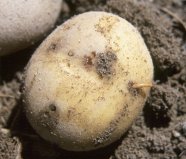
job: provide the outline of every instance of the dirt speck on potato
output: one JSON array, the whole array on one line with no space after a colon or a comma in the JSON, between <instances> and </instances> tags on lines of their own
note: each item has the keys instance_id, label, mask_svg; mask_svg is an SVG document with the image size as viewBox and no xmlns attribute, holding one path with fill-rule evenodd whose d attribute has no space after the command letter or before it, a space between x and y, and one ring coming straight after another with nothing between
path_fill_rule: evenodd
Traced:
<instances>
[{"instance_id":1,"label":"dirt speck on potato","mask_svg":"<svg viewBox=\"0 0 186 159\"><path fill-rule=\"evenodd\" d=\"M38 121L42 123L43 128L44 128L50 131L54 131L52 130L56 128L54 127L57 126L59 118L59 116L56 106L53 104L50 105L43 110L42 110L39 112L37 117L36 118Z\"/></svg>"},{"instance_id":2,"label":"dirt speck on potato","mask_svg":"<svg viewBox=\"0 0 186 159\"><path fill-rule=\"evenodd\" d=\"M99 135L101 136L95 137L97 138L93 140L94 142L94 146L99 146L100 144L104 144L104 142L108 141L113 132L117 129L118 125L121 121L121 120L124 116L128 116L129 113L128 108L128 104L124 104L123 108L121 108L123 109L119 111L118 114L115 119L114 119L110 122L110 126L104 131L103 132L103 133Z\"/></svg>"},{"instance_id":3,"label":"dirt speck on potato","mask_svg":"<svg viewBox=\"0 0 186 159\"><path fill-rule=\"evenodd\" d=\"M104 17L100 18L98 24L95 25L96 31L101 33L104 37L107 37L110 33L113 27L119 20L120 19L110 16L102 16Z\"/></svg>"},{"instance_id":4,"label":"dirt speck on potato","mask_svg":"<svg viewBox=\"0 0 186 159\"><path fill-rule=\"evenodd\" d=\"M56 111L56 106L54 104L50 104L52 105L49 105L49 109L52 111Z\"/></svg>"},{"instance_id":5,"label":"dirt speck on potato","mask_svg":"<svg viewBox=\"0 0 186 159\"><path fill-rule=\"evenodd\" d=\"M117 60L117 56L113 53L112 52L108 52L106 53L101 53L97 54L95 62L95 66L97 74L102 78L107 77L105 78L109 78L114 75L115 75L116 71L115 73L114 65Z\"/></svg>"},{"instance_id":6,"label":"dirt speck on potato","mask_svg":"<svg viewBox=\"0 0 186 159\"><path fill-rule=\"evenodd\" d=\"M68 56L74 56L74 52L70 50L68 53Z\"/></svg>"},{"instance_id":7,"label":"dirt speck on potato","mask_svg":"<svg viewBox=\"0 0 186 159\"><path fill-rule=\"evenodd\" d=\"M49 52L56 53L57 51L60 47L60 45L58 41L57 40L54 44L54 42L50 44L47 50L47 52Z\"/></svg>"},{"instance_id":8,"label":"dirt speck on potato","mask_svg":"<svg viewBox=\"0 0 186 159\"><path fill-rule=\"evenodd\" d=\"M92 57L88 56L85 55L83 61L83 62L85 66L89 66L93 65L93 63L92 59L93 61Z\"/></svg>"},{"instance_id":9,"label":"dirt speck on potato","mask_svg":"<svg viewBox=\"0 0 186 159\"><path fill-rule=\"evenodd\" d=\"M128 90L131 95L135 97L139 96L140 95L145 98L146 96L146 95L141 88L133 88L133 85L136 84L132 81L129 81L128 84Z\"/></svg>"},{"instance_id":10,"label":"dirt speck on potato","mask_svg":"<svg viewBox=\"0 0 186 159\"><path fill-rule=\"evenodd\" d=\"M95 51L92 51L90 55L90 56L85 55L83 58L83 63L86 68L89 68L94 65L95 61L96 53Z\"/></svg>"}]
</instances>

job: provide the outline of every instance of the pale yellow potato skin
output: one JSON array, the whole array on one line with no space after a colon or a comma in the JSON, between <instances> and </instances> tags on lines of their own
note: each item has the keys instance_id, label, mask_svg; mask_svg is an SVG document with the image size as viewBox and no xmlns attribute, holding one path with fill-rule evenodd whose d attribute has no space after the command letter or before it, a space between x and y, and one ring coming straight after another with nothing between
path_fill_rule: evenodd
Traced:
<instances>
[{"instance_id":1,"label":"pale yellow potato skin","mask_svg":"<svg viewBox=\"0 0 186 159\"><path fill-rule=\"evenodd\" d=\"M142 109L151 88L146 87L139 89L133 89L129 83L151 84L153 80L153 64L148 50L142 38L137 30L130 23L116 15L104 12L87 12L74 17L57 28L40 46L33 55L25 71L25 79L24 92L27 116L31 124L41 137L60 146L63 149L75 151L86 151L95 149L106 146L120 138L129 127Z\"/></svg>"}]
</instances>

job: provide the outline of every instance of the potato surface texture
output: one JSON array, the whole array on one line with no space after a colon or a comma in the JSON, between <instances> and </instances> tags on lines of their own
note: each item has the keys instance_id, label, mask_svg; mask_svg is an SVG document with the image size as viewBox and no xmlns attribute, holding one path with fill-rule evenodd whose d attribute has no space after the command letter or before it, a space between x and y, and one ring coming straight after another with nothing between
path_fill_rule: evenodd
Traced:
<instances>
[{"instance_id":1,"label":"potato surface texture","mask_svg":"<svg viewBox=\"0 0 186 159\"><path fill-rule=\"evenodd\" d=\"M32 45L41 39L53 28L61 10L62 0L0 0L0 56L5 55L19 51L26 48L31 45Z\"/></svg>"},{"instance_id":2,"label":"potato surface texture","mask_svg":"<svg viewBox=\"0 0 186 159\"><path fill-rule=\"evenodd\" d=\"M25 79L24 92L27 116L31 124L41 137L49 141L58 145L63 149L75 151L87 151L106 146L120 138L132 123L141 110L149 93L150 88L147 87L134 89L131 85L135 83L144 83L151 84L153 79L153 66L151 58L147 48L142 38L137 30L127 21L113 14L104 12L88 12L76 16L67 21L56 29L40 46L33 55L27 66L25 73Z\"/></svg>"}]
</instances>

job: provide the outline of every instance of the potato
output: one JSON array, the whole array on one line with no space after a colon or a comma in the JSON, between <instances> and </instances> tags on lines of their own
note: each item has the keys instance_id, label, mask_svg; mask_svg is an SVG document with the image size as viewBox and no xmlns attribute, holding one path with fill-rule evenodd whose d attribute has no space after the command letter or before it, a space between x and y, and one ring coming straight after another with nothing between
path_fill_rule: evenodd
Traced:
<instances>
[{"instance_id":1,"label":"potato","mask_svg":"<svg viewBox=\"0 0 186 159\"><path fill-rule=\"evenodd\" d=\"M62 0L6 0L0 0L0 56L9 54L18 51L27 47L31 45L41 39L48 31L52 29L57 19L61 9L61 6Z\"/></svg>"},{"instance_id":2,"label":"potato","mask_svg":"<svg viewBox=\"0 0 186 159\"><path fill-rule=\"evenodd\" d=\"M137 30L127 21L113 14L104 12L88 12L76 16L67 21L56 29L40 46L33 55L28 64L25 73L25 82L24 86L25 106L27 116L30 123L40 136L49 141L58 145L63 149L75 151L86 151L95 149L106 146L120 138L129 127L141 110L147 98L153 79L153 66L150 54L142 38Z\"/></svg>"}]
</instances>

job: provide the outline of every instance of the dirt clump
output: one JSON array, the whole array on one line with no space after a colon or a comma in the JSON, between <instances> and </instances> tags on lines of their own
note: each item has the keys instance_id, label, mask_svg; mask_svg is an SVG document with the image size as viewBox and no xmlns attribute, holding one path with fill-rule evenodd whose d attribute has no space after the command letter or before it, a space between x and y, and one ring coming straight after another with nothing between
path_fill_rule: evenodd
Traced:
<instances>
[{"instance_id":1,"label":"dirt clump","mask_svg":"<svg viewBox=\"0 0 186 159\"><path fill-rule=\"evenodd\" d=\"M0 159L21 159L21 144L17 137L12 138L7 134L9 133L5 133L0 131Z\"/></svg>"},{"instance_id":2,"label":"dirt clump","mask_svg":"<svg viewBox=\"0 0 186 159\"><path fill-rule=\"evenodd\" d=\"M97 54L96 56L95 65L96 71L100 77L108 77L108 78L115 74L115 71L113 67L114 64L117 59L117 57L114 53L108 52L106 54L102 53Z\"/></svg>"}]
</instances>

